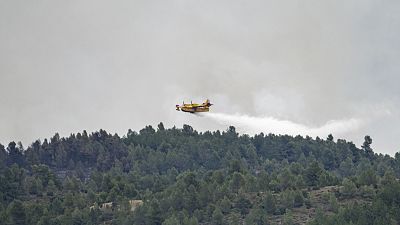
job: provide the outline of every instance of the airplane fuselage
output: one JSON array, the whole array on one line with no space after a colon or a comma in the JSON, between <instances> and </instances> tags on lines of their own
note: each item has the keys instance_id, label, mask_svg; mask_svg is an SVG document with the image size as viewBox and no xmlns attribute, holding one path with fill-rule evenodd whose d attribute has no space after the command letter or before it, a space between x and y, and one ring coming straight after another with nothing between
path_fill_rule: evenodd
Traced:
<instances>
[{"instance_id":1,"label":"airplane fuselage","mask_svg":"<svg viewBox=\"0 0 400 225\"><path fill-rule=\"evenodd\" d=\"M181 107L180 110L184 112L194 113L199 112L209 112L209 107L205 107L199 106L201 107L192 108L194 107Z\"/></svg>"}]
</instances>

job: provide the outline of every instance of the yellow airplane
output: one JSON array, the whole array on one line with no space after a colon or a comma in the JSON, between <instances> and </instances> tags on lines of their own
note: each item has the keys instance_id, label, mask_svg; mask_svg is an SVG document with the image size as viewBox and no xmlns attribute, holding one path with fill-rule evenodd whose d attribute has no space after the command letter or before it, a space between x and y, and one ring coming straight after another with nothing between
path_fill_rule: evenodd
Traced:
<instances>
[{"instance_id":1,"label":"yellow airplane","mask_svg":"<svg viewBox=\"0 0 400 225\"><path fill-rule=\"evenodd\" d=\"M208 99L203 103L201 104L192 103L192 102L189 104L185 104L184 101L182 105L176 105L176 110L179 111L187 112L191 113L204 112L209 112L209 109L211 105L212 105Z\"/></svg>"}]
</instances>

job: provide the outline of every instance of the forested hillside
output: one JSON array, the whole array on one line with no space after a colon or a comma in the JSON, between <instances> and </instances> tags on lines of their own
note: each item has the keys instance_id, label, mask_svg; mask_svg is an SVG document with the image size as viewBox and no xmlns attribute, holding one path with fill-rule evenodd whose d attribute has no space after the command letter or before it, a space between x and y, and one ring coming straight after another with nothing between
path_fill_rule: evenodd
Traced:
<instances>
[{"instance_id":1,"label":"forested hillside","mask_svg":"<svg viewBox=\"0 0 400 225\"><path fill-rule=\"evenodd\" d=\"M229 127L226 131L198 132L188 125L184 125L182 129L172 128L166 130L161 122L156 129L148 126L138 132L130 131L123 138L102 130L89 134L85 131L65 137L55 134L52 138L33 142L27 149L13 141L6 146L0 145L0 224L60 224L64 225L83 224L193 225L198 224L328 224L332 225L359 224L383 225L400 223L400 153L393 157L374 153L371 146L373 140L367 135L361 148L346 140L336 139L331 135L321 138L267 134L259 134L254 136L238 135L234 127Z\"/></svg>"}]
</instances>

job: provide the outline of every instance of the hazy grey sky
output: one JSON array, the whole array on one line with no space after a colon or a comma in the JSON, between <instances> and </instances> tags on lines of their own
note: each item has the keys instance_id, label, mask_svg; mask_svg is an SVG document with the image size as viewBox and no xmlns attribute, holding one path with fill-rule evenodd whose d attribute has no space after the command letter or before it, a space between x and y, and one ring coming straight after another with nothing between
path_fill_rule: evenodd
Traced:
<instances>
[{"instance_id":1,"label":"hazy grey sky","mask_svg":"<svg viewBox=\"0 0 400 225\"><path fill-rule=\"evenodd\" d=\"M365 134L372 135L374 151L392 154L400 150L400 62L400 1L395 0L269 1L236 1L146 0L142 1L68 0L63 1L45 0L34 1L2 0L0 4L0 143L6 145L11 140L22 140L25 146L38 138L42 139L58 132L64 136L84 130L93 131L101 128L124 135L129 128L137 130L149 124L155 125L162 120L167 127L187 123L200 130L225 129L227 124L218 123L208 117L197 117L176 112L174 105L184 100L202 101L206 96L215 103L213 110L220 113L241 115L251 118L272 118L298 124L302 131L308 127L320 127L332 120L339 121L357 119L357 128L338 136L355 142L359 147ZM271 131L266 123L265 132Z\"/></svg>"}]
</instances>

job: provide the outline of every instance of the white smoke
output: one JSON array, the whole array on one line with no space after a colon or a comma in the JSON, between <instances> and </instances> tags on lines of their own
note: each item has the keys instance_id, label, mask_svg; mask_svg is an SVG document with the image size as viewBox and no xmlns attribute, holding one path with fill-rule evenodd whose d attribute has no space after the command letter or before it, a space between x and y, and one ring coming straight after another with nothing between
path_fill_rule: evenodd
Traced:
<instances>
[{"instance_id":1,"label":"white smoke","mask_svg":"<svg viewBox=\"0 0 400 225\"><path fill-rule=\"evenodd\" d=\"M246 115L234 114L233 115L221 113L207 113L202 115L224 125L233 125L241 132L250 134L254 134L262 132L267 134L269 133L295 135L308 135L314 137L318 136L325 137L330 134L340 136L358 129L363 125L363 120L354 118L339 120L332 120L327 122L323 125L318 127L313 127L301 124L286 120L281 120L271 117L254 117Z\"/></svg>"}]
</instances>

